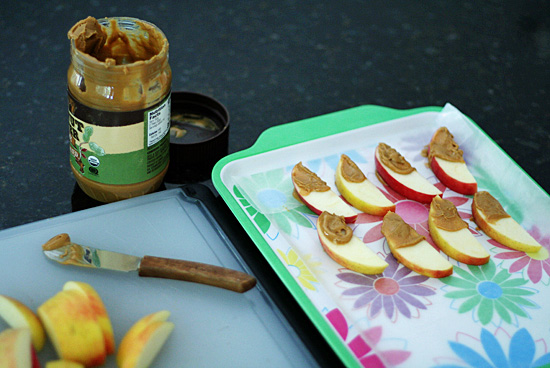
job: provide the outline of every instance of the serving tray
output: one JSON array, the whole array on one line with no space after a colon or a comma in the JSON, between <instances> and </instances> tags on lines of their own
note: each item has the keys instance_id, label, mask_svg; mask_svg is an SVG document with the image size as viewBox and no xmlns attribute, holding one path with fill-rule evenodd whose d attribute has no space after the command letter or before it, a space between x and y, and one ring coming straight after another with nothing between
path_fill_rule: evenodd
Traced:
<instances>
[{"instance_id":1,"label":"serving tray","mask_svg":"<svg viewBox=\"0 0 550 368\"><path fill-rule=\"evenodd\" d=\"M117 346L128 329L141 317L160 310L171 311L170 319L175 325L175 329L153 363L153 367L316 367L317 362L266 292L261 282L251 290L242 294L210 286L174 280L139 277L136 272L130 273L65 266L46 259L41 250L41 245L53 236L66 231L76 243L140 256L147 255L184 259L218 265L252 273L224 232L201 201L178 188L73 213L1 231L0 236L0 294L16 298L34 310L61 289L66 281L73 280L87 282L95 288L102 298L112 321ZM58 359L50 343L37 355L43 367L47 361ZM114 356L109 356L104 367L116 367ZM0 332L9 326L0 317Z\"/></svg>"},{"instance_id":2,"label":"serving tray","mask_svg":"<svg viewBox=\"0 0 550 368\"><path fill-rule=\"evenodd\" d=\"M475 123L448 103L444 108L434 107L400 110L368 105L270 128L263 133L251 148L225 157L214 167L212 179L215 187L260 251L323 336L346 365L359 367L408 366L481 366L483 362L499 366L507 362L511 367L519 361L532 366L550 364L550 197ZM317 216L294 198L290 174L292 167L300 161L327 182L335 192L334 174L340 155L344 153L354 160L372 182L396 204L396 212L431 242L427 225L428 206L404 198L381 183L375 175L374 150L380 141L397 149L424 176L441 189L443 197L454 202L471 231L491 255L490 263L482 266L469 266L449 259L454 266L454 275L443 279L428 278L410 271L395 260L380 232L382 217L360 214L352 229L361 239L390 265L381 275L364 275L350 271L333 261L323 250L317 237L315 225ZM426 164L427 160L421 153L439 126L448 127L463 151L465 160L478 182L479 190L487 190L501 202L505 209L544 246L540 253L528 254L507 248L487 237L471 219L471 197L456 193L440 184Z\"/></svg>"}]
</instances>

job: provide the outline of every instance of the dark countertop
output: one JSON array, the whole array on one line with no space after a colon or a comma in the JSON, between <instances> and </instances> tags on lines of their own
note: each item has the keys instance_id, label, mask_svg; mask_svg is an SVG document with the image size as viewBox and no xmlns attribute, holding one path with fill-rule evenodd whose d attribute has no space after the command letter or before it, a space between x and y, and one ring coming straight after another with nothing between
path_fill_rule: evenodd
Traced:
<instances>
[{"instance_id":1,"label":"dark countertop","mask_svg":"<svg viewBox=\"0 0 550 368\"><path fill-rule=\"evenodd\" d=\"M262 131L272 126L365 104L372 104L401 109L451 103L473 119L536 181L548 192L550 188L550 103L550 40L549 3L544 1L465 2L353 1L313 2L289 1L212 1L208 2L172 1L147 2L143 1L33 2L7 0L2 3L0 15L1 38L0 86L0 230L70 212L74 181L68 163L66 72L69 62L69 43L65 34L75 22L89 15L97 17L123 15L145 19L159 26L170 40L170 60L173 71L173 89L199 92L216 98L227 107L231 116L229 151L234 152L251 146Z\"/></svg>"}]
</instances>

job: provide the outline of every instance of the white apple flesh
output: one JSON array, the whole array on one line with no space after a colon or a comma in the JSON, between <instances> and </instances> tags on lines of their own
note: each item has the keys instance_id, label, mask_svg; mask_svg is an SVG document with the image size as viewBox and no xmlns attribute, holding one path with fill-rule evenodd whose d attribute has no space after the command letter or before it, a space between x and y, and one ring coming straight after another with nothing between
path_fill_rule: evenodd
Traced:
<instances>
[{"instance_id":1,"label":"white apple flesh","mask_svg":"<svg viewBox=\"0 0 550 368\"><path fill-rule=\"evenodd\" d=\"M446 254L450 257L462 263L473 265L482 265L489 261L490 255L475 238L470 231L467 223L461 218L455 205L450 201L437 196L431 203L428 218L429 232L435 244Z\"/></svg>"},{"instance_id":2,"label":"white apple flesh","mask_svg":"<svg viewBox=\"0 0 550 368\"><path fill-rule=\"evenodd\" d=\"M475 222L480 227L483 232L496 241L510 248L520 251L532 253L539 251L541 248L541 244L536 241L523 227L512 218L510 217L500 219L493 223L488 222L483 212L476 209L472 205L472 211Z\"/></svg>"},{"instance_id":3,"label":"white apple flesh","mask_svg":"<svg viewBox=\"0 0 550 368\"><path fill-rule=\"evenodd\" d=\"M45 331L41 322L35 312L19 301L8 296L0 295L0 317L4 319L12 328L27 328L30 330L33 343L35 350L40 351L44 345L46 337Z\"/></svg>"},{"instance_id":4,"label":"white apple flesh","mask_svg":"<svg viewBox=\"0 0 550 368\"><path fill-rule=\"evenodd\" d=\"M174 323L167 321L171 312L163 310L147 315L143 317L133 324L124 336L121 342L118 350L116 359L118 367L123 368L144 368L149 367L159 352L174 329Z\"/></svg>"},{"instance_id":5,"label":"white apple flesh","mask_svg":"<svg viewBox=\"0 0 550 368\"><path fill-rule=\"evenodd\" d=\"M383 163L380 158L378 146L375 151L375 163L376 169L381 178L385 181L387 185L398 193L409 199L424 203L430 203L435 196L443 194L432 184L415 170L408 174L401 174L394 171Z\"/></svg>"},{"instance_id":6,"label":"white apple flesh","mask_svg":"<svg viewBox=\"0 0 550 368\"><path fill-rule=\"evenodd\" d=\"M438 228L434 223L433 219L430 216L428 221L430 234L436 245L446 254L450 257L462 263L473 265L481 265L485 264L489 261L490 257L489 253L483 247L475 238L468 228L464 228L457 231L450 231Z\"/></svg>"},{"instance_id":7,"label":"white apple flesh","mask_svg":"<svg viewBox=\"0 0 550 368\"><path fill-rule=\"evenodd\" d=\"M538 252L543 247L529 233L506 212L498 200L486 191L480 191L475 194L472 203L472 213L474 220L484 233L496 241L506 246L516 250L532 253Z\"/></svg>"},{"instance_id":8,"label":"white apple flesh","mask_svg":"<svg viewBox=\"0 0 550 368\"><path fill-rule=\"evenodd\" d=\"M31 334L29 328L8 328L0 333L0 367L4 368L25 368L36 367L37 361L33 357L34 353L31 340Z\"/></svg>"},{"instance_id":9,"label":"white apple flesh","mask_svg":"<svg viewBox=\"0 0 550 368\"><path fill-rule=\"evenodd\" d=\"M408 268L422 275L435 278L440 278L450 276L453 271L453 266L449 261L442 257L440 253L429 243L425 240L423 240L412 246L398 248L396 249L388 240L388 244L392 253L398 261Z\"/></svg>"},{"instance_id":10,"label":"white apple flesh","mask_svg":"<svg viewBox=\"0 0 550 368\"><path fill-rule=\"evenodd\" d=\"M430 163L432 170L437 178L448 188L458 193L466 195L472 195L477 192L477 183L475 179L464 162L456 162L450 161L437 157L433 157Z\"/></svg>"}]
</instances>

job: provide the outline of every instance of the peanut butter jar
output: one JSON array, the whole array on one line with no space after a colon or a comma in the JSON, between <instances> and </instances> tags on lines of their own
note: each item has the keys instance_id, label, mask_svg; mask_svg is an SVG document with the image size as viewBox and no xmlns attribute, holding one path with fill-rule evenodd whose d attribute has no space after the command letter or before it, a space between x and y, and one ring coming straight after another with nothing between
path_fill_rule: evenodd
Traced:
<instances>
[{"instance_id":1,"label":"peanut butter jar","mask_svg":"<svg viewBox=\"0 0 550 368\"><path fill-rule=\"evenodd\" d=\"M68 70L68 81L70 158L71 168L78 184L87 195L102 202L112 202L153 192L160 186L167 171L169 162L171 92L171 71L168 60L169 44L163 32L153 24L135 18L117 17L98 19L89 17L75 24L68 33L71 46L71 63Z\"/></svg>"}]
</instances>

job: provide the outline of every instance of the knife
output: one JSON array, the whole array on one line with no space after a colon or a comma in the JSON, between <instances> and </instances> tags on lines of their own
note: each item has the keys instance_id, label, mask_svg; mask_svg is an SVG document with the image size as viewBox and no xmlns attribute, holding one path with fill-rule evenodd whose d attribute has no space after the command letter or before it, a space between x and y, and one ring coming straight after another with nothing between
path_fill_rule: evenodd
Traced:
<instances>
[{"instance_id":1,"label":"knife","mask_svg":"<svg viewBox=\"0 0 550 368\"><path fill-rule=\"evenodd\" d=\"M83 246L72 242L68 234L62 233L52 238L42 245L43 252L49 258L61 264L93 268L98 268L129 272L137 270L139 276L164 278L181 280L214 286L242 293L254 287L257 279L250 275L239 271L213 265L190 261L150 256L139 257L95 248L90 246Z\"/></svg>"}]
</instances>

